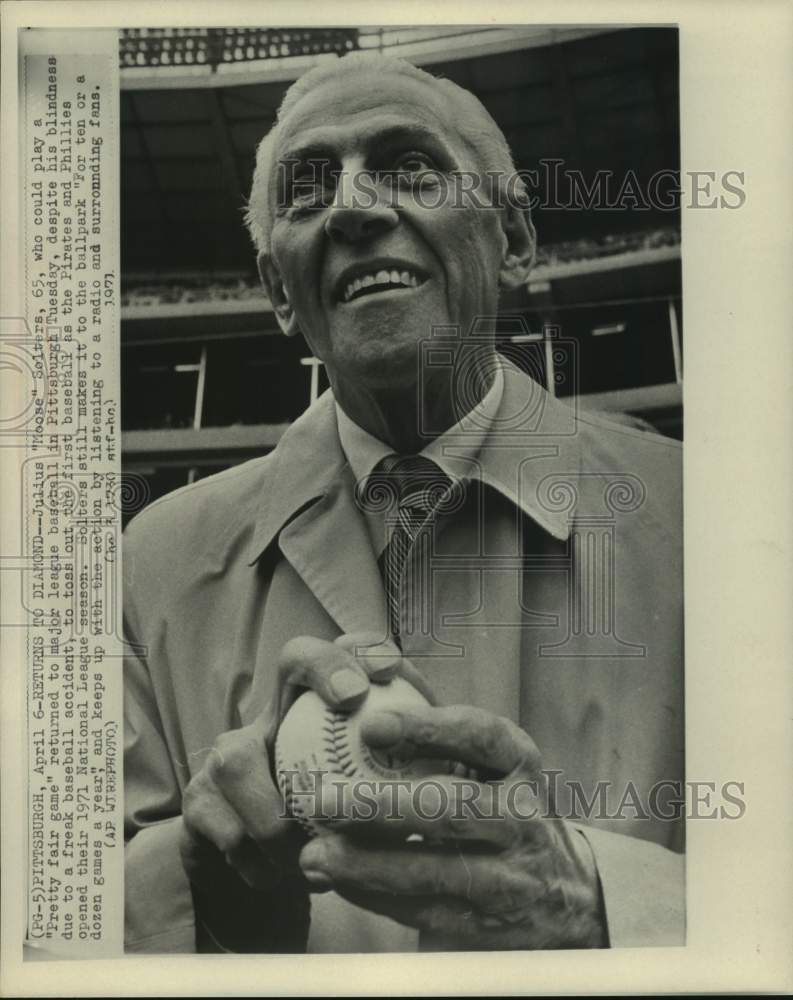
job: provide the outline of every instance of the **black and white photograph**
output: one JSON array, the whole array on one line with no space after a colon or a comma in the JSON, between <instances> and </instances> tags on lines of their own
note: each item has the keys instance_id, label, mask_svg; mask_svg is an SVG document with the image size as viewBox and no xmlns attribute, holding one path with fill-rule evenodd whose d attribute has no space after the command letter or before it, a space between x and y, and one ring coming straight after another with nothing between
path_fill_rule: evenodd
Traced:
<instances>
[{"instance_id":1,"label":"black and white photograph","mask_svg":"<svg viewBox=\"0 0 793 1000\"><path fill-rule=\"evenodd\" d=\"M122 422L124 470L145 508L128 525L124 543L126 640L137 650L125 663L126 948L143 951L335 952L595 948L684 944L685 761L683 732L682 355L678 53L677 28L132 29L121 33Z\"/></svg>"},{"instance_id":2,"label":"black and white photograph","mask_svg":"<svg viewBox=\"0 0 793 1000\"><path fill-rule=\"evenodd\" d=\"M790 14L777 0L709 5L699 0L471 6L265 4L2 2L2 306L0 310L0 706L3 995L564 995L783 992L793 983L790 746L791 435L790 240L793 103Z\"/></svg>"}]
</instances>

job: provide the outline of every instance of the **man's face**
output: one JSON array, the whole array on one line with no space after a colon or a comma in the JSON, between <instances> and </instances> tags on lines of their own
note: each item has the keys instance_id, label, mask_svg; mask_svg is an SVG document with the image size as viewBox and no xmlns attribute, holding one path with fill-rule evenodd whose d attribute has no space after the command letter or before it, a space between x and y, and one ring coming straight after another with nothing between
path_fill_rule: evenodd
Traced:
<instances>
[{"instance_id":1,"label":"man's face","mask_svg":"<svg viewBox=\"0 0 793 1000\"><path fill-rule=\"evenodd\" d=\"M357 379L373 387L415 383L420 341L430 335L433 324L458 324L464 336L476 315L494 315L497 306L499 268L507 249L499 211L454 196L461 178L448 176L454 171L482 172L482 164L453 122L457 108L431 85L394 73L339 76L304 97L283 123L276 152L278 183L271 184L274 225L271 232L270 283L279 279L294 311L294 318L316 355L324 362L332 379Z\"/></svg>"}]
</instances>

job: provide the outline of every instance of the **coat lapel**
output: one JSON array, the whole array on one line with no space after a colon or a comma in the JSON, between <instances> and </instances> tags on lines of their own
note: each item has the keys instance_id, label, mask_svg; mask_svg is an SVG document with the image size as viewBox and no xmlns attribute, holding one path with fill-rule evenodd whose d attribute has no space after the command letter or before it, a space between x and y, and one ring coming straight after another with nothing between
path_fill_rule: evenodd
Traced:
<instances>
[{"instance_id":1,"label":"coat lapel","mask_svg":"<svg viewBox=\"0 0 793 1000\"><path fill-rule=\"evenodd\" d=\"M306 604L317 601L342 632L385 629L385 597L380 575L365 520L355 502L353 476L340 445L333 398L329 390L287 430L272 456L273 464L266 497L256 522L250 554L252 564L269 548L277 546L307 589ZM289 586L290 599L297 599L297 587Z\"/></svg>"},{"instance_id":2,"label":"coat lapel","mask_svg":"<svg viewBox=\"0 0 793 1000\"><path fill-rule=\"evenodd\" d=\"M355 503L351 475L346 467L342 476L325 495L291 522L281 533L279 543L281 551L314 596L337 624L341 632L382 631L385 639L385 597L381 578L365 521Z\"/></svg>"}]
</instances>

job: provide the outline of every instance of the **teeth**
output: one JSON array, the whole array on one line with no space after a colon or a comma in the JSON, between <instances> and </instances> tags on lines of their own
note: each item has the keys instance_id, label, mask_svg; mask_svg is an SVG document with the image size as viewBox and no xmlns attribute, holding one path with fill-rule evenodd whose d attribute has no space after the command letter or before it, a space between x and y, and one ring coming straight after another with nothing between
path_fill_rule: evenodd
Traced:
<instances>
[{"instance_id":1,"label":"teeth","mask_svg":"<svg viewBox=\"0 0 793 1000\"><path fill-rule=\"evenodd\" d=\"M419 281L416 275L409 271L402 271L381 269L375 273L370 273L355 279L347 285L342 299L347 302L356 294L364 288L368 288L374 285L395 285L401 287L418 287Z\"/></svg>"}]
</instances>

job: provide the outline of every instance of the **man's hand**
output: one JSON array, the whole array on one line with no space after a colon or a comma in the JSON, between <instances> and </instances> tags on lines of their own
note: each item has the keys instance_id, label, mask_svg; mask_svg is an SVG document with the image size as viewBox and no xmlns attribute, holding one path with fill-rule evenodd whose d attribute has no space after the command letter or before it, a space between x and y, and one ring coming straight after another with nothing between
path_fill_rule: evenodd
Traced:
<instances>
[{"instance_id":1,"label":"man's hand","mask_svg":"<svg viewBox=\"0 0 793 1000\"><path fill-rule=\"evenodd\" d=\"M395 646L381 643L376 635L343 635L334 643L308 637L295 638L286 644L279 659L276 695L250 726L220 734L204 763L186 787L183 797L183 830L180 847L183 863L198 900L206 900L205 910L231 914L252 891L265 892L278 886L305 894L308 889L298 864L298 854L306 839L297 822L284 816L284 804L272 770L273 748L278 725L301 690L313 689L334 708L351 708L362 699L371 681L385 683L399 671L418 686L423 683ZM212 920L217 935L217 920Z\"/></svg>"},{"instance_id":2,"label":"man's hand","mask_svg":"<svg viewBox=\"0 0 793 1000\"><path fill-rule=\"evenodd\" d=\"M422 947L440 949L529 949L605 947L606 941L598 877L589 846L579 832L554 815L545 797L538 749L524 731L507 720L468 706L420 709L372 716L363 731L367 743L399 754L436 757L460 761L488 778L504 776L504 780L475 781L446 775L418 781L395 797L395 789L385 786L373 797L378 805L354 816L354 795L350 795L340 818L335 796L324 805L331 831L307 844L301 853L301 867L315 890L334 889L354 903L421 930Z\"/></svg>"}]
</instances>

